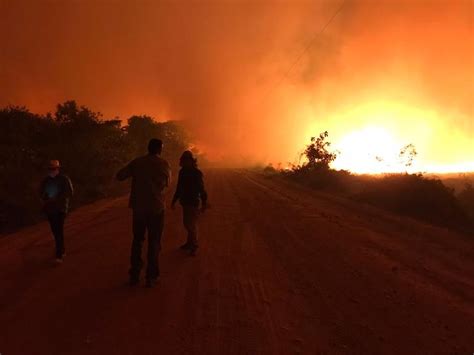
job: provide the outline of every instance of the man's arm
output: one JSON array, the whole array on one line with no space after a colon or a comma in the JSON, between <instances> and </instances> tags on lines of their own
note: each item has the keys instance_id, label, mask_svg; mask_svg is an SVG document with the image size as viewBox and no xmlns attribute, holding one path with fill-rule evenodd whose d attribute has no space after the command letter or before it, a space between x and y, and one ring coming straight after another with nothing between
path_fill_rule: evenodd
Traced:
<instances>
[{"instance_id":1,"label":"man's arm","mask_svg":"<svg viewBox=\"0 0 474 355\"><path fill-rule=\"evenodd\" d=\"M118 172L116 175L116 179L120 181L123 181L131 177L133 173L133 165L134 161L132 161L120 170Z\"/></svg>"},{"instance_id":2,"label":"man's arm","mask_svg":"<svg viewBox=\"0 0 474 355\"><path fill-rule=\"evenodd\" d=\"M71 181L69 177L67 176L65 176L65 180L66 186L65 195L67 198L71 198L72 197L74 193L74 189Z\"/></svg>"}]
</instances>

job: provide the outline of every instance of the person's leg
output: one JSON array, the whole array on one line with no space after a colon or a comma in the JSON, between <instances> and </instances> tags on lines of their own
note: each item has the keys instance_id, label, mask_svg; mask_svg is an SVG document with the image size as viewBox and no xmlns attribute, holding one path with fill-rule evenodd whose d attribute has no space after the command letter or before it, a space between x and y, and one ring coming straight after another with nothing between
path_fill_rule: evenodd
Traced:
<instances>
[{"instance_id":1,"label":"person's leg","mask_svg":"<svg viewBox=\"0 0 474 355\"><path fill-rule=\"evenodd\" d=\"M55 250L56 258L61 259L63 254L64 242L63 230L64 220L60 213L48 213L48 219L55 242Z\"/></svg>"},{"instance_id":2,"label":"person's leg","mask_svg":"<svg viewBox=\"0 0 474 355\"><path fill-rule=\"evenodd\" d=\"M196 250L198 246L197 233L197 221L199 213L199 209L197 206L187 205L183 205L183 222L186 229L188 233L188 240L187 242L190 246L190 250Z\"/></svg>"},{"instance_id":3,"label":"person's leg","mask_svg":"<svg viewBox=\"0 0 474 355\"><path fill-rule=\"evenodd\" d=\"M141 257L142 245L145 237L146 223L146 216L135 213L133 215L133 238L131 250L130 265L131 263L129 273L131 282L134 283L138 282L139 278L140 271L143 263Z\"/></svg>"},{"instance_id":4,"label":"person's leg","mask_svg":"<svg viewBox=\"0 0 474 355\"><path fill-rule=\"evenodd\" d=\"M65 252L64 231L64 226L66 215L66 214L62 212L58 214L57 229L57 256L58 258L62 258Z\"/></svg>"},{"instance_id":5,"label":"person's leg","mask_svg":"<svg viewBox=\"0 0 474 355\"><path fill-rule=\"evenodd\" d=\"M192 244L189 237L188 227L187 227L189 223L189 214L187 211L187 206L183 205L182 206L182 221L185 228L187 232L186 241L183 245L180 246L180 249L185 250L190 250L192 246Z\"/></svg>"},{"instance_id":6,"label":"person's leg","mask_svg":"<svg viewBox=\"0 0 474 355\"><path fill-rule=\"evenodd\" d=\"M148 234L148 254L147 271L146 276L147 280L155 280L159 277L160 273L159 264L159 253L161 249L161 239L163 231L164 225L164 210L159 213L150 215L147 222Z\"/></svg>"},{"instance_id":7,"label":"person's leg","mask_svg":"<svg viewBox=\"0 0 474 355\"><path fill-rule=\"evenodd\" d=\"M192 241L190 237L189 228L191 224L190 219L189 206L185 205L182 205L182 210L183 224L185 228L187 233L187 236L186 243L180 248L189 250L192 246Z\"/></svg>"},{"instance_id":8,"label":"person's leg","mask_svg":"<svg viewBox=\"0 0 474 355\"><path fill-rule=\"evenodd\" d=\"M56 226L57 226L55 215L53 214L48 213L48 215L47 216L50 227L55 243L55 256L57 253L57 240L56 235L57 230Z\"/></svg>"}]
</instances>

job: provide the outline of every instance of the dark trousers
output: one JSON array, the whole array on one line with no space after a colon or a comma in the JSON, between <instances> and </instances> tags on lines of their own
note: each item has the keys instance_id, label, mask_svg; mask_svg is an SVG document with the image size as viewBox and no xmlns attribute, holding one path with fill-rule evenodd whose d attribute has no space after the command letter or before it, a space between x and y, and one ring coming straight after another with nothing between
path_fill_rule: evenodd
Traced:
<instances>
[{"instance_id":1,"label":"dark trousers","mask_svg":"<svg viewBox=\"0 0 474 355\"><path fill-rule=\"evenodd\" d=\"M199 214L199 207L192 205L182 205L183 211L183 223L185 228L187 232L187 244L191 246L192 248L196 249L198 246L197 229L197 225Z\"/></svg>"},{"instance_id":2,"label":"dark trousers","mask_svg":"<svg viewBox=\"0 0 474 355\"><path fill-rule=\"evenodd\" d=\"M133 239L131 251L131 266L129 272L131 279L138 280L143 263L141 256L142 252L142 246L145 239L145 233L148 232L148 243L147 260L146 279L153 279L158 277L160 273L159 269L158 256L161 246L161 240L164 224L164 211L157 213L140 213L134 212L133 217Z\"/></svg>"},{"instance_id":3,"label":"dark trousers","mask_svg":"<svg viewBox=\"0 0 474 355\"><path fill-rule=\"evenodd\" d=\"M64 225L66 214L63 212L57 212L53 213L48 213L48 219L51 229L53 235L55 240L56 252L56 257L61 259L65 252L64 239Z\"/></svg>"}]
</instances>

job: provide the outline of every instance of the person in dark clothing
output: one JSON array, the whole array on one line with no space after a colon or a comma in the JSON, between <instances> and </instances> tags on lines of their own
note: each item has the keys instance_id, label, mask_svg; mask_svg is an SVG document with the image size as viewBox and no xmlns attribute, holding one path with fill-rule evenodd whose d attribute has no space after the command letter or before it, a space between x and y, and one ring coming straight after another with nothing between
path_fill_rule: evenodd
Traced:
<instances>
[{"instance_id":1,"label":"person in dark clothing","mask_svg":"<svg viewBox=\"0 0 474 355\"><path fill-rule=\"evenodd\" d=\"M151 139L148 146L148 154L132 161L117 173L116 177L120 181L132 178L129 206L133 212L133 240L131 250L129 277L130 275L130 285L134 286L139 283L141 269L143 265L141 254L146 231L148 232L148 245L146 279L146 287L152 287L157 283L160 273L158 259L158 255L161 248L161 240L164 223L164 191L169 184L171 175L169 163L164 159L160 157L163 145L162 141L157 139Z\"/></svg>"},{"instance_id":2,"label":"person in dark clothing","mask_svg":"<svg viewBox=\"0 0 474 355\"><path fill-rule=\"evenodd\" d=\"M183 222L184 226L187 231L187 241L179 248L189 251L190 255L195 255L198 248L197 229L197 223L200 212L204 212L208 206L207 201L208 197L205 189L202 172L197 168L197 160L193 155L191 151L185 151L180 158L180 164L181 168L178 179L177 187L172 202L173 210L178 199L183 208Z\"/></svg>"},{"instance_id":3,"label":"person in dark clothing","mask_svg":"<svg viewBox=\"0 0 474 355\"><path fill-rule=\"evenodd\" d=\"M43 202L43 210L47 216L55 241L56 257L56 262L62 263L65 254L64 233L64 223L69 207L69 201L73 194L73 187L69 178L60 172L60 162L57 160L50 160L48 167L49 175L41 182L40 189L40 197Z\"/></svg>"}]
</instances>

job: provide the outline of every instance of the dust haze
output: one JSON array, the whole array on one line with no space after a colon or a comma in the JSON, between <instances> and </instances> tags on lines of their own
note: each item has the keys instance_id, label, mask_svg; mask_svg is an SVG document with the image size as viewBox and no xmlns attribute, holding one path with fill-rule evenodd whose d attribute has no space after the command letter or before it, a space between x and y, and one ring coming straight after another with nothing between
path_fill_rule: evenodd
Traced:
<instances>
[{"instance_id":1,"label":"dust haze","mask_svg":"<svg viewBox=\"0 0 474 355\"><path fill-rule=\"evenodd\" d=\"M70 98L101 112L105 117L125 119L134 114L148 114L163 120L171 119L182 120L194 137L198 147L213 160L236 164L276 161L293 161L310 136L327 129L335 140L375 119L387 126L403 140L417 144L422 158L431 163L447 163L457 159L472 159L474 152L473 97L473 6L471 1L346 1L341 11L322 34L317 35L341 5L341 1L78 1L6 1L0 4L0 38L1 42L0 73L0 104L27 105L32 111L51 112L58 103ZM376 103L396 102L429 115L386 118L362 117L350 114L355 108Z\"/></svg>"}]
</instances>

